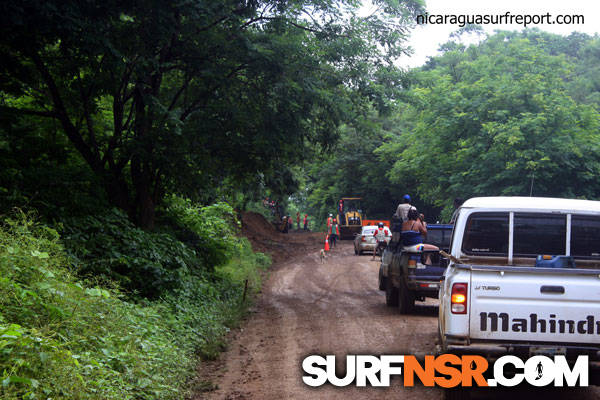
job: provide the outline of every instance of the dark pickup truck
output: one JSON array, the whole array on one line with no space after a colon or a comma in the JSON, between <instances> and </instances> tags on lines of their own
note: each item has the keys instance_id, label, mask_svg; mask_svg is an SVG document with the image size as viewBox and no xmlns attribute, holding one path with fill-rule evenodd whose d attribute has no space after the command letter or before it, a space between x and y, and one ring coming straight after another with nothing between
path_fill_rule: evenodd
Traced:
<instances>
[{"instance_id":1,"label":"dark pickup truck","mask_svg":"<svg viewBox=\"0 0 600 400\"><path fill-rule=\"evenodd\" d=\"M441 278L447 266L447 260L440 257L439 251L414 251L414 249L403 247L399 241L392 240L383 255L379 271L379 289L386 292L386 305L391 306L397 306L402 314L410 313L413 309L416 300L423 301L428 297L437 299ZM430 224L427 226L428 234L423 243L435 245L441 250L448 252L452 233L453 225L443 224Z\"/></svg>"}]
</instances>

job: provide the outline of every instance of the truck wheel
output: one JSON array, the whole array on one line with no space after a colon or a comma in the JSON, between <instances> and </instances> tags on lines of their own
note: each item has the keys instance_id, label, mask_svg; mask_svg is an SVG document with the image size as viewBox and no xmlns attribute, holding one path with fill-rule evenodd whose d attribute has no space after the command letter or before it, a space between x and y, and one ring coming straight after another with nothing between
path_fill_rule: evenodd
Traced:
<instances>
[{"instance_id":1,"label":"truck wheel","mask_svg":"<svg viewBox=\"0 0 600 400\"><path fill-rule=\"evenodd\" d=\"M438 343L436 347L436 355L445 354L447 350L446 346L445 346L441 331L441 327L438 319L437 333Z\"/></svg>"},{"instance_id":2,"label":"truck wheel","mask_svg":"<svg viewBox=\"0 0 600 400\"><path fill-rule=\"evenodd\" d=\"M383 276L381 268L380 267L379 276L379 290L383 291L386 290L386 278L384 277Z\"/></svg>"},{"instance_id":3,"label":"truck wheel","mask_svg":"<svg viewBox=\"0 0 600 400\"><path fill-rule=\"evenodd\" d=\"M401 314L408 314L412 312L414 308L415 300L414 294L409 291L405 285L401 284L398 293L398 304L399 310Z\"/></svg>"},{"instance_id":4,"label":"truck wheel","mask_svg":"<svg viewBox=\"0 0 600 400\"><path fill-rule=\"evenodd\" d=\"M471 398L471 392L470 388L458 387L454 388L452 388L444 390L444 400L470 400Z\"/></svg>"},{"instance_id":5,"label":"truck wheel","mask_svg":"<svg viewBox=\"0 0 600 400\"><path fill-rule=\"evenodd\" d=\"M398 294L398 289L392 285L392 280L389 276L385 279L386 305L389 307L393 307L398 306L399 297Z\"/></svg>"}]
</instances>

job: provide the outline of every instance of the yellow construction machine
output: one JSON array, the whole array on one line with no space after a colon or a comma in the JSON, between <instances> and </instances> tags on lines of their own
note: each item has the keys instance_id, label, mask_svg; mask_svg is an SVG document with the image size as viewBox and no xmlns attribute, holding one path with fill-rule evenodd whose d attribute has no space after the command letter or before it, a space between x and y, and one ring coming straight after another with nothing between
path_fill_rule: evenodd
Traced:
<instances>
[{"instance_id":1,"label":"yellow construction machine","mask_svg":"<svg viewBox=\"0 0 600 400\"><path fill-rule=\"evenodd\" d=\"M342 197L338 203L338 218L340 229L340 239L353 239L355 235L361 232L362 222L364 215L360 203L363 198L357 197Z\"/></svg>"}]
</instances>

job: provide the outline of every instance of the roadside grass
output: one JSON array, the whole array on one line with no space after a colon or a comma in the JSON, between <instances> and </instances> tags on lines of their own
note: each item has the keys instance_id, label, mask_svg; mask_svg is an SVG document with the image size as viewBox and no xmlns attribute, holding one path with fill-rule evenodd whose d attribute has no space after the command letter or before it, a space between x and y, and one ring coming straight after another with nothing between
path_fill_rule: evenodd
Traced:
<instances>
[{"instance_id":1,"label":"roadside grass","mask_svg":"<svg viewBox=\"0 0 600 400\"><path fill-rule=\"evenodd\" d=\"M249 294L258 292L261 286L263 274L271 264L272 261L270 256L266 254L258 252L254 253L248 239L242 237L238 239L235 253L231 259L224 265L217 267L216 271L220 275L229 279L239 285L243 285L248 288ZM248 284L244 284L247 280Z\"/></svg>"},{"instance_id":2,"label":"roadside grass","mask_svg":"<svg viewBox=\"0 0 600 400\"><path fill-rule=\"evenodd\" d=\"M237 325L247 309L248 302L243 300L244 284L247 278L252 292L256 292L260 284L260 272L271 262L267 256L253 253L247 239L236 239L236 243L221 251L231 251L225 261L213 271L208 270L190 271L184 267L173 290L164 291L157 299L133 298L105 279L98 281L78 277L73 267L73 259L66 252L57 231L34 221L22 213L4 221L0 229L0 399L182 399L189 395L200 357L213 358L224 348L223 336L230 328Z\"/></svg>"}]
</instances>

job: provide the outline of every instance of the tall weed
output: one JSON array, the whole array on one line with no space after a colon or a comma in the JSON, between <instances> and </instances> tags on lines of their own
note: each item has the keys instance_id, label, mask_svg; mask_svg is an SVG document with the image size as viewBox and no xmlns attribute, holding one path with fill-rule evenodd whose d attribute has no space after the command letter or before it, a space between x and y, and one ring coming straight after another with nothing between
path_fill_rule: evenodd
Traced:
<instances>
[{"instance_id":1,"label":"tall weed","mask_svg":"<svg viewBox=\"0 0 600 400\"><path fill-rule=\"evenodd\" d=\"M177 285L165 291L160 299L131 301L113 286L98 286L92 281L78 281L71 270L85 267L73 264L89 262L92 256L72 258L65 250L56 231L33 222L23 214L0 226L0 399L52 398L57 399L181 399L187 395L191 378L195 375L197 356L214 357L223 347L222 335L238 322L245 309L243 281L252 275L252 268L267 265L268 259L260 255L254 255L246 243L232 238L228 248L229 256L244 260L239 266L227 263L212 275L204 270L194 274L182 265ZM101 234L107 230L98 225L92 229ZM192 259L193 251L184 244L175 244L184 247ZM152 256L156 261L168 256L157 254ZM159 247L152 250L158 252L167 251ZM89 248L89 243L78 246ZM72 235L68 240L76 240Z\"/></svg>"}]
</instances>

